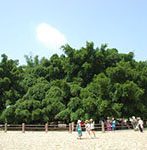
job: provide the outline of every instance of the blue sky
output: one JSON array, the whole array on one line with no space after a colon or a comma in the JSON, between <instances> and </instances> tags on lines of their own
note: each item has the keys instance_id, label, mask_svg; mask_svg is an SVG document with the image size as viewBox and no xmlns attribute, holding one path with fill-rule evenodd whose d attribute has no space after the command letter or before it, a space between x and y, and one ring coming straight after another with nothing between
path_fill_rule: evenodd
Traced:
<instances>
[{"instance_id":1,"label":"blue sky","mask_svg":"<svg viewBox=\"0 0 147 150\"><path fill-rule=\"evenodd\" d=\"M0 0L0 54L5 53L9 58L14 59L19 59L20 64L24 64L25 60L24 55L33 55L31 56L39 55L39 58L44 57L49 58L52 54L56 53L60 54L64 52L58 47L67 43L73 47L78 49L85 46L86 41L94 41L95 47L99 47L102 43L107 43L109 48L117 48L120 53L127 53L131 51L135 53L135 59L138 61L143 60L141 61L147 60L146 46L147 44L147 0L20 0L12 0L14 1L6 0Z\"/></svg>"}]
</instances>

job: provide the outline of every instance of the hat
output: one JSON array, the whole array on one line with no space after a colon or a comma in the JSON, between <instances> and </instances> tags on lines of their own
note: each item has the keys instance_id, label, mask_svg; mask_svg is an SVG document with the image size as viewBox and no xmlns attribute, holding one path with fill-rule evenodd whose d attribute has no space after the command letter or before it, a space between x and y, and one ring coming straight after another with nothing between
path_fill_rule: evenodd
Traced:
<instances>
[{"instance_id":1,"label":"hat","mask_svg":"<svg viewBox=\"0 0 147 150\"><path fill-rule=\"evenodd\" d=\"M92 122L93 120L91 117L90 121Z\"/></svg>"},{"instance_id":2,"label":"hat","mask_svg":"<svg viewBox=\"0 0 147 150\"><path fill-rule=\"evenodd\" d=\"M77 123L81 123L81 119L80 121L79 119Z\"/></svg>"},{"instance_id":3,"label":"hat","mask_svg":"<svg viewBox=\"0 0 147 150\"><path fill-rule=\"evenodd\" d=\"M132 116L132 119L135 119L135 116Z\"/></svg>"},{"instance_id":4,"label":"hat","mask_svg":"<svg viewBox=\"0 0 147 150\"><path fill-rule=\"evenodd\" d=\"M90 120L85 120L85 123L88 123L89 121Z\"/></svg>"}]
</instances>

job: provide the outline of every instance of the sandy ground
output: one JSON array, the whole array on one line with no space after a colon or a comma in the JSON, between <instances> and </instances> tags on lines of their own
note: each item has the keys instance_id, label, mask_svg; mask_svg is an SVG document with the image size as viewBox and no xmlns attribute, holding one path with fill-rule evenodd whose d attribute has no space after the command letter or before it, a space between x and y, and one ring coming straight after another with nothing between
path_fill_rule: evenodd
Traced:
<instances>
[{"instance_id":1,"label":"sandy ground","mask_svg":"<svg viewBox=\"0 0 147 150\"><path fill-rule=\"evenodd\" d=\"M81 140L77 138L77 134L76 132L70 133L67 132L69 131L50 131L46 133L44 132L27 132L23 133L20 131L9 131L5 134L4 131L0 131L0 150L147 150L147 130L145 130L143 134L138 131L128 130L123 130L121 131L117 131L111 132L113 131L103 133L99 131L96 132L96 138L90 138L85 131L84 133L83 131L83 135Z\"/></svg>"}]
</instances>

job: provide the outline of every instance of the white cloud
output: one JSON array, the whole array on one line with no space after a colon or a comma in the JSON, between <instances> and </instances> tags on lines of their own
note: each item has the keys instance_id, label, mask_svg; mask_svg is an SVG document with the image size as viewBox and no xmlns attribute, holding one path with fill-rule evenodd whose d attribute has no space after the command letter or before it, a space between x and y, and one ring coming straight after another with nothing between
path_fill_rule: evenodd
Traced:
<instances>
[{"instance_id":1,"label":"white cloud","mask_svg":"<svg viewBox=\"0 0 147 150\"><path fill-rule=\"evenodd\" d=\"M51 50L58 51L59 51L60 47L65 44L67 43L66 37L65 37L63 33L62 33L58 30L52 26L46 23L42 23L38 25L36 29L36 32L38 41L40 41L43 45Z\"/></svg>"}]
</instances>

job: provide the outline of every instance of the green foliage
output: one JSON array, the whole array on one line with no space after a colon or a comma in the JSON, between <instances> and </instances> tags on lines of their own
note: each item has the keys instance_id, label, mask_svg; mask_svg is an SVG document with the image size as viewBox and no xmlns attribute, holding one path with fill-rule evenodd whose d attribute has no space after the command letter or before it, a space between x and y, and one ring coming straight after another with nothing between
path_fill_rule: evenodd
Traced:
<instances>
[{"instance_id":1,"label":"green foliage","mask_svg":"<svg viewBox=\"0 0 147 150\"><path fill-rule=\"evenodd\" d=\"M58 113L55 117L55 119L60 120L62 120L68 123L71 121L70 117L71 111L67 108L68 109L64 109Z\"/></svg>"},{"instance_id":2,"label":"green foliage","mask_svg":"<svg viewBox=\"0 0 147 150\"><path fill-rule=\"evenodd\" d=\"M108 48L108 44L103 44L99 47L95 48L93 42L86 42L85 46L79 49L75 49L68 45L61 46L65 54L60 56L55 54L48 59L44 57L39 60L39 57L25 56L27 65L19 66L17 60L8 59L8 57L4 54L1 55L0 70L0 122L17 123L42 123L54 121L63 121L67 123L80 119L84 120L92 118L97 121L101 118L104 118L108 116L121 117L129 117L133 115L139 116L146 119L147 113L147 61L138 62L134 60L134 53L130 52L126 54L119 53L118 49L112 48Z\"/></svg>"},{"instance_id":3,"label":"green foliage","mask_svg":"<svg viewBox=\"0 0 147 150\"><path fill-rule=\"evenodd\" d=\"M21 110L23 109L16 109L15 111L15 115L17 122L15 123L30 123L31 118L31 114L27 109Z\"/></svg>"},{"instance_id":4,"label":"green foliage","mask_svg":"<svg viewBox=\"0 0 147 150\"><path fill-rule=\"evenodd\" d=\"M67 107L68 107L71 112L75 112L81 105L81 99L78 97L73 97L75 98L71 98L69 102Z\"/></svg>"},{"instance_id":5,"label":"green foliage","mask_svg":"<svg viewBox=\"0 0 147 150\"><path fill-rule=\"evenodd\" d=\"M21 76L23 71L22 69L23 68L18 66L18 62L16 59L15 61L11 59L9 60L7 56L4 54L1 55L2 58L0 64L0 112L2 113L5 109L8 103L11 104L15 104L16 101L23 96L24 92L23 88L21 84L21 80L24 78Z\"/></svg>"},{"instance_id":6,"label":"green foliage","mask_svg":"<svg viewBox=\"0 0 147 150\"><path fill-rule=\"evenodd\" d=\"M75 121L79 119L84 120L85 120L84 115L84 110L80 108L75 111L77 112L72 112L70 116L70 120L73 121Z\"/></svg>"}]
</instances>

